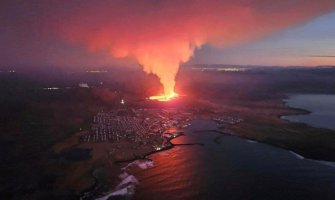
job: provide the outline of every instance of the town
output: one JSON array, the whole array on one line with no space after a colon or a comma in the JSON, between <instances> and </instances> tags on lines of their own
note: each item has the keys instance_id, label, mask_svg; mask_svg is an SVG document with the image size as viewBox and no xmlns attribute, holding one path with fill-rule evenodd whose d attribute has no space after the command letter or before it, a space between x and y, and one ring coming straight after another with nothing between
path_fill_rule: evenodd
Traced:
<instances>
[{"instance_id":1,"label":"town","mask_svg":"<svg viewBox=\"0 0 335 200\"><path fill-rule=\"evenodd\" d=\"M91 123L90 130L84 135L80 137L80 142L106 142L104 141L113 142L129 141L141 145L152 145L157 150L165 147L167 140L178 135L178 130L187 127L192 119L192 114L187 112L181 112L174 109L148 109L142 108L138 109L128 108L122 108L109 111L102 111L96 114L93 118L93 122Z\"/></svg>"}]
</instances>

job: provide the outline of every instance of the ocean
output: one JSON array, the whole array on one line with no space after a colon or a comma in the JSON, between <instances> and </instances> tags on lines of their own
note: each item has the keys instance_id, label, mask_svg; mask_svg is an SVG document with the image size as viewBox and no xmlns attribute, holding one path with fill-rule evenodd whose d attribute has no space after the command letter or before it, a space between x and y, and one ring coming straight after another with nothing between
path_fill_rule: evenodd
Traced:
<instances>
[{"instance_id":1,"label":"ocean","mask_svg":"<svg viewBox=\"0 0 335 200\"><path fill-rule=\"evenodd\" d=\"M248 140L234 136L221 134L206 130L213 130L216 126L215 122L204 120L195 120L185 131L185 135L171 141L177 146L169 150L153 154L148 157L151 166L146 168L140 167L133 167L126 171L128 176L136 177L132 188L132 199L179 200L200 199L257 200L274 200L278 199L293 200L302 199L306 200L335 199L335 167L328 163L305 159L296 153L269 145ZM183 144L195 144L193 145L181 145Z\"/></svg>"},{"instance_id":2,"label":"ocean","mask_svg":"<svg viewBox=\"0 0 335 200\"><path fill-rule=\"evenodd\" d=\"M335 130L335 95L319 94L298 94L294 95L290 95L288 99L285 100L286 104L287 105L294 108L298 108L310 111L312 113L305 115L294 115L284 116L281 118L294 122L300 122L308 124L315 127L326 128Z\"/></svg>"}]
</instances>

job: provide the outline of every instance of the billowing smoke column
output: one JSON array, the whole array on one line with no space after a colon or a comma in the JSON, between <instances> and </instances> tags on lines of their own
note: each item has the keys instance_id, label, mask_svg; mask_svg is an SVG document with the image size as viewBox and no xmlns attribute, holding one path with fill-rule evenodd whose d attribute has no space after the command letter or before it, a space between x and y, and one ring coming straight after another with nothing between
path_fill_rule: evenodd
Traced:
<instances>
[{"instance_id":1,"label":"billowing smoke column","mask_svg":"<svg viewBox=\"0 0 335 200\"><path fill-rule=\"evenodd\" d=\"M114 0L112 1L73 1L72 8L58 13L53 10L52 30L58 35L71 42L83 44L93 51L108 51L113 57L133 57L142 66L145 72L157 75L164 88L163 100L174 96L175 79L180 64L189 60L196 48L200 48L204 44L224 47L241 43L258 38L293 25L299 24L333 9L335 5L335 0L283 0L279 1L261 0L178 0L168 1L146 0Z\"/></svg>"}]
</instances>

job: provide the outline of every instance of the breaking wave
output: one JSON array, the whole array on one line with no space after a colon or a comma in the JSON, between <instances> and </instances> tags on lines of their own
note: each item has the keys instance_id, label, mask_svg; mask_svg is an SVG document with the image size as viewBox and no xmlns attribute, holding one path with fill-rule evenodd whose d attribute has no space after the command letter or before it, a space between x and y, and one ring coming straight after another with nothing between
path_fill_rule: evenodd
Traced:
<instances>
[{"instance_id":1,"label":"breaking wave","mask_svg":"<svg viewBox=\"0 0 335 200\"><path fill-rule=\"evenodd\" d=\"M138 167L143 170L150 168L154 166L154 162L152 160L146 159L148 160L136 160L126 165L125 167L121 168L122 172L119 176L120 182L113 190L107 193L103 196L96 199L97 200L107 200L111 197L116 196L123 196L130 197L134 195L136 189L136 185L140 184L138 180L135 176L128 173L129 168L134 166Z\"/></svg>"},{"instance_id":2,"label":"breaking wave","mask_svg":"<svg viewBox=\"0 0 335 200\"><path fill-rule=\"evenodd\" d=\"M288 151L297 158L300 159L304 159L304 157L302 155L298 154L293 151Z\"/></svg>"}]
</instances>

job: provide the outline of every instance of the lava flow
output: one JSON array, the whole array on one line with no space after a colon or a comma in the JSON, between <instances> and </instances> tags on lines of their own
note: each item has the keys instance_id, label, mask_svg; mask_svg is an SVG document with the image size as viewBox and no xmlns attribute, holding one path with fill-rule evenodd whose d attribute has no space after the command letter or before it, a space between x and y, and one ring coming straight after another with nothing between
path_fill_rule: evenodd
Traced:
<instances>
[{"instance_id":1,"label":"lava flow","mask_svg":"<svg viewBox=\"0 0 335 200\"><path fill-rule=\"evenodd\" d=\"M177 93L173 92L172 94L166 95L150 96L149 99L151 100L164 101L168 101L172 100L176 98L178 98L179 95Z\"/></svg>"},{"instance_id":2,"label":"lava flow","mask_svg":"<svg viewBox=\"0 0 335 200\"><path fill-rule=\"evenodd\" d=\"M104 52L116 58L127 58L134 59L143 69L146 73L157 75L164 90L161 96L154 96L148 98L152 100L168 101L178 96L174 91L176 77L178 73L180 65L188 62L196 50L205 45L225 48L234 45L240 45L263 37L298 24L302 24L314 17L330 12L335 6L335 0L288 0L276 1L275 7L266 0L207 0L187 1L183 0L165 1L154 1L150 0L130 1L116 0L112 1L80 1L80 5L72 3L71 12L65 12L61 6L47 6L51 11L40 19L45 19L43 33L50 30L52 34L62 38L71 43L77 43L79 47L84 44L90 52Z\"/></svg>"}]
</instances>

